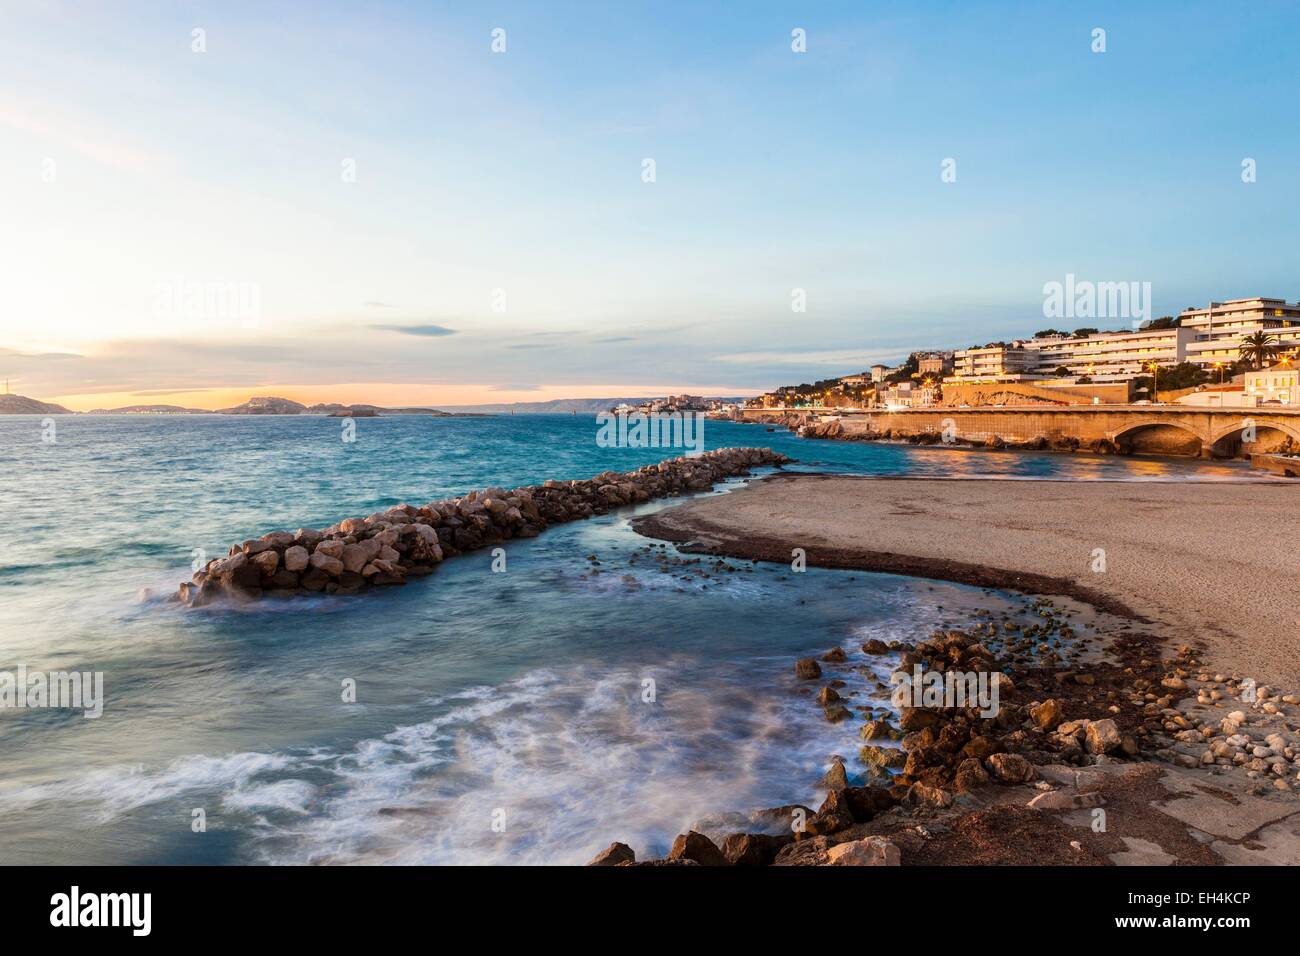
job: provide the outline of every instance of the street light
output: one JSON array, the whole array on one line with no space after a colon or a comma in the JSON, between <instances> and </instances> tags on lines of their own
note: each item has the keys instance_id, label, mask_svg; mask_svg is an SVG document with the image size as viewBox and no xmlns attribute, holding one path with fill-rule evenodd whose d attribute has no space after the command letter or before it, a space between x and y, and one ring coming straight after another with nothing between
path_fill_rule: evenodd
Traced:
<instances>
[{"instance_id":1,"label":"street light","mask_svg":"<svg viewBox=\"0 0 1300 956\"><path fill-rule=\"evenodd\" d=\"M1146 370L1151 372L1153 380L1152 389L1152 403L1158 402L1158 372L1159 366L1155 361L1151 361L1146 365Z\"/></svg>"},{"instance_id":2,"label":"street light","mask_svg":"<svg viewBox=\"0 0 1300 956\"><path fill-rule=\"evenodd\" d=\"M1212 364L1214 368L1218 369L1219 373L1219 384L1222 385L1223 383L1223 377L1224 363L1220 362L1216 362Z\"/></svg>"}]
</instances>

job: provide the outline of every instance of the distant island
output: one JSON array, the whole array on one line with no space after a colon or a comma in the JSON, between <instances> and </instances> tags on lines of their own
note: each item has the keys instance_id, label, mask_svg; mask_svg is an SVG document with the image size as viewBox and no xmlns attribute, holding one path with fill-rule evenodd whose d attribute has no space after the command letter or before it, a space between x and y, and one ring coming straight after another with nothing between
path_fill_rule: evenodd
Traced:
<instances>
[{"instance_id":1,"label":"distant island","mask_svg":"<svg viewBox=\"0 0 1300 956\"><path fill-rule=\"evenodd\" d=\"M645 397L611 397L584 399L560 399L537 402L522 402L474 405L445 405L446 410L460 413L473 412L491 414L564 414L570 413L595 415L621 406L636 407L653 402ZM723 398L709 400L716 403L743 402L744 398Z\"/></svg>"},{"instance_id":2,"label":"distant island","mask_svg":"<svg viewBox=\"0 0 1300 956\"><path fill-rule=\"evenodd\" d=\"M49 415L54 414L125 415L129 414L150 415L314 415L333 417L375 417L399 415L423 415L435 417L473 417L475 413L446 411L434 408L414 407L390 408L366 404L323 403L307 406L289 399L273 396L253 397L241 405L220 409L205 409L168 405L135 405L112 408L97 408L85 413L74 412L60 405L42 402L22 395L2 394L0 398L0 415Z\"/></svg>"},{"instance_id":3,"label":"distant island","mask_svg":"<svg viewBox=\"0 0 1300 956\"><path fill-rule=\"evenodd\" d=\"M2 394L0 398L0 414L8 415L63 414L75 414L60 405L43 402L20 395L10 394Z\"/></svg>"},{"instance_id":4,"label":"distant island","mask_svg":"<svg viewBox=\"0 0 1300 956\"><path fill-rule=\"evenodd\" d=\"M637 397L576 399L473 405L455 405L442 408L420 407L386 407L368 404L319 403L308 406L286 398L274 396L256 396L239 405L220 409L193 408L163 404L146 404L94 409L86 413L74 412L62 406L12 394L2 394L0 398L0 415L69 414L108 415L315 415L331 417L374 417L404 415L421 415L437 417L475 417L497 414L567 414L594 415L621 407L629 408L654 405L655 401ZM744 402L743 398L706 400L711 404Z\"/></svg>"},{"instance_id":5,"label":"distant island","mask_svg":"<svg viewBox=\"0 0 1300 956\"><path fill-rule=\"evenodd\" d=\"M180 415L195 414L211 414L210 410L190 408L172 405L133 405L110 409L96 408L84 414L95 415L118 414L142 414L165 415L176 414Z\"/></svg>"}]
</instances>

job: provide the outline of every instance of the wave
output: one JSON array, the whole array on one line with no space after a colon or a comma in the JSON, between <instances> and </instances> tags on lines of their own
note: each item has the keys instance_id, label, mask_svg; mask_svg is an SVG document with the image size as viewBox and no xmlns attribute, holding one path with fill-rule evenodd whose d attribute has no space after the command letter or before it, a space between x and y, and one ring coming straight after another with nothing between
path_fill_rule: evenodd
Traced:
<instances>
[{"instance_id":1,"label":"wave","mask_svg":"<svg viewBox=\"0 0 1300 956\"><path fill-rule=\"evenodd\" d=\"M763 808L816 800L817 782L832 753L853 754L856 726L826 724L805 688L763 686L778 662L732 662L707 667L692 657L648 667L540 669L498 687L480 686L426 702L438 715L357 743L352 749L186 756L152 771L137 765L0 791L0 808L15 809L69 802L84 807L102 824L147 807L215 793L223 813L248 818L246 854L257 862L277 864L583 863L615 838L632 844L640 856L664 854L675 834L693 827L721 839L726 832L772 828L754 814ZM647 678L656 682L656 700L643 700Z\"/></svg>"}]
</instances>

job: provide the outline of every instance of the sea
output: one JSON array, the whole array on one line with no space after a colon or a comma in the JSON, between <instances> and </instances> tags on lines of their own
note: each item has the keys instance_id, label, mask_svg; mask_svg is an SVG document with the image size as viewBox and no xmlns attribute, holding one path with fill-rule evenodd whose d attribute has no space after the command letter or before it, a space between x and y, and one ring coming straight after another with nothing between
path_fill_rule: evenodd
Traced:
<instances>
[{"instance_id":1,"label":"sea","mask_svg":"<svg viewBox=\"0 0 1300 956\"><path fill-rule=\"evenodd\" d=\"M865 639L910 640L990 614L1033 615L1026 596L913 578L696 557L633 532L629 519L675 503L654 502L546 530L541 536L446 560L430 577L355 597L320 596L188 609L172 598L193 567L244 539L501 485L507 487L630 469L673 456L670 450L599 447L592 416L384 417L347 422L323 417L157 416L0 417L0 511L7 529L0 553L0 674L72 672L102 675L102 713L67 707L0 707L0 861L16 864L582 864L613 841L629 843L641 858L664 855L676 834L695 828L712 836L773 826L764 809L821 802L823 776L836 756L861 780L859 718L830 724L812 698L820 683L795 680L794 660L842 646L851 657L844 674L854 705L887 708L888 658L862 655ZM798 460L789 470L950 478L1152 481L1260 481L1245 465L808 440L769 426L709 421L704 447L768 446ZM711 491L727 495L742 478Z\"/></svg>"}]
</instances>

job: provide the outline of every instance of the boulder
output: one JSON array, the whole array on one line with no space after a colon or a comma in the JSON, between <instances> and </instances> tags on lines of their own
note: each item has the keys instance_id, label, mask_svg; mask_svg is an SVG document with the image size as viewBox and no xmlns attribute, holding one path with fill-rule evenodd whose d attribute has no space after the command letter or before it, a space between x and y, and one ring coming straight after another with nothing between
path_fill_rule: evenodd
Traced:
<instances>
[{"instance_id":1,"label":"boulder","mask_svg":"<svg viewBox=\"0 0 1300 956\"><path fill-rule=\"evenodd\" d=\"M853 826L855 822L848 799L842 790L831 790L814 816L806 821L806 832L812 835L825 835L835 833Z\"/></svg>"},{"instance_id":2,"label":"boulder","mask_svg":"<svg viewBox=\"0 0 1300 956\"><path fill-rule=\"evenodd\" d=\"M826 853L830 865L841 866L901 866L901 853L896 844L884 837L873 836L860 840L836 845L829 848Z\"/></svg>"},{"instance_id":3,"label":"boulder","mask_svg":"<svg viewBox=\"0 0 1300 956\"><path fill-rule=\"evenodd\" d=\"M293 545L284 551L284 566L287 571L300 572L307 568L309 561L309 553L305 547L298 545Z\"/></svg>"},{"instance_id":4,"label":"boulder","mask_svg":"<svg viewBox=\"0 0 1300 956\"><path fill-rule=\"evenodd\" d=\"M938 720L938 715L928 709L913 707L903 707L900 714L899 725L900 729L906 732L917 730L934 725Z\"/></svg>"},{"instance_id":5,"label":"boulder","mask_svg":"<svg viewBox=\"0 0 1300 956\"><path fill-rule=\"evenodd\" d=\"M932 747L936 742L936 737L931 727L924 727L920 730L913 731L902 736L902 746L904 750L910 751Z\"/></svg>"},{"instance_id":6,"label":"boulder","mask_svg":"<svg viewBox=\"0 0 1300 956\"><path fill-rule=\"evenodd\" d=\"M897 805L898 800L887 788L867 786L868 787L848 787L842 792L855 822L863 823L868 822L878 815Z\"/></svg>"},{"instance_id":7,"label":"boulder","mask_svg":"<svg viewBox=\"0 0 1300 956\"><path fill-rule=\"evenodd\" d=\"M990 780L990 776L979 760L969 756L959 764L953 778L953 786L959 792L966 792L988 784Z\"/></svg>"},{"instance_id":8,"label":"boulder","mask_svg":"<svg viewBox=\"0 0 1300 956\"><path fill-rule=\"evenodd\" d=\"M1086 749L1093 754L1105 754L1119 747L1122 741L1122 737L1114 720L1108 718L1103 720L1091 721L1086 728Z\"/></svg>"},{"instance_id":9,"label":"boulder","mask_svg":"<svg viewBox=\"0 0 1300 956\"><path fill-rule=\"evenodd\" d=\"M831 766L824 776L823 783L828 790L838 790L846 788L848 784L847 774L843 758L834 757Z\"/></svg>"},{"instance_id":10,"label":"boulder","mask_svg":"<svg viewBox=\"0 0 1300 956\"><path fill-rule=\"evenodd\" d=\"M310 559L310 564L312 568L335 578L339 577L346 570L343 562L337 558L321 551L319 545L317 551L313 553Z\"/></svg>"},{"instance_id":11,"label":"boulder","mask_svg":"<svg viewBox=\"0 0 1300 956\"><path fill-rule=\"evenodd\" d=\"M1049 699L1029 709L1031 717L1038 729L1045 731L1052 731L1064 720L1064 713L1061 705L1056 699Z\"/></svg>"},{"instance_id":12,"label":"boulder","mask_svg":"<svg viewBox=\"0 0 1300 956\"><path fill-rule=\"evenodd\" d=\"M852 716L851 711L842 703L836 701L825 706L824 711L826 719L833 724Z\"/></svg>"},{"instance_id":13,"label":"boulder","mask_svg":"<svg viewBox=\"0 0 1300 956\"><path fill-rule=\"evenodd\" d=\"M876 745L865 745L861 748L860 755L862 762L870 767L889 769L900 769L904 767L908 758L907 752L898 748L889 748Z\"/></svg>"},{"instance_id":14,"label":"boulder","mask_svg":"<svg viewBox=\"0 0 1300 956\"><path fill-rule=\"evenodd\" d=\"M765 834L738 833L727 836L723 841L722 852L727 861L734 866L764 866L771 865L782 848L794 842L793 834L777 836Z\"/></svg>"},{"instance_id":15,"label":"boulder","mask_svg":"<svg viewBox=\"0 0 1300 956\"><path fill-rule=\"evenodd\" d=\"M860 734L863 740L884 739L897 739L898 733L884 718L867 722L861 729Z\"/></svg>"},{"instance_id":16,"label":"boulder","mask_svg":"<svg viewBox=\"0 0 1300 956\"><path fill-rule=\"evenodd\" d=\"M271 576L270 580L266 583L266 587L281 590L294 590L299 586L300 580L300 574L282 568Z\"/></svg>"},{"instance_id":17,"label":"boulder","mask_svg":"<svg viewBox=\"0 0 1300 956\"><path fill-rule=\"evenodd\" d=\"M948 790L917 781L910 787L904 802L913 806L923 807L944 808L951 806L953 802L953 796Z\"/></svg>"},{"instance_id":18,"label":"boulder","mask_svg":"<svg viewBox=\"0 0 1300 956\"><path fill-rule=\"evenodd\" d=\"M313 557L317 554L337 559L341 557L346 546L342 540L334 539L326 539L318 542L313 551Z\"/></svg>"},{"instance_id":19,"label":"boulder","mask_svg":"<svg viewBox=\"0 0 1300 956\"><path fill-rule=\"evenodd\" d=\"M1002 744L994 738L981 735L975 735L965 744L960 752L960 756L983 760L996 753L1000 752L1003 748Z\"/></svg>"},{"instance_id":20,"label":"boulder","mask_svg":"<svg viewBox=\"0 0 1300 956\"><path fill-rule=\"evenodd\" d=\"M829 850L831 846L829 839L824 836L816 836L785 845L777 854L773 866L810 866L825 865L829 863Z\"/></svg>"},{"instance_id":21,"label":"boulder","mask_svg":"<svg viewBox=\"0 0 1300 956\"><path fill-rule=\"evenodd\" d=\"M1003 783L1012 784L1026 783L1033 779L1036 774L1034 767L1026 758L1017 754L999 753L992 755L985 761L987 768L994 778Z\"/></svg>"},{"instance_id":22,"label":"boulder","mask_svg":"<svg viewBox=\"0 0 1300 956\"><path fill-rule=\"evenodd\" d=\"M690 860L700 865L709 866L728 866L729 862L720 850L709 838L695 831L690 831L676 837L667 858L669 860Z\"/></svg>"},{"instance_id":23,"label":"boulder","mask_svg":"<svg viewBox=\"0 0 1300 956\"><path fill-rule=\"evenodd\" d=\"M812 658L805 658L796 661L795 669L796 677L800 679L815 679L821 676L821 669L816 660Z\"/></svg>"},{"instance_id":24,"label":"boulder","mask_svg":"<svg viewBox=\"0 0 1300 956\"><path fill-rule=\"evenodd\" d=\"M841 697L835 689L829 686L826 686L822 688L817 697L817 703L823 706L841 701Z\"/></svg>"},{"instance_id":25,"label":"boulder","mask_svg":"<svg viewBox=\"0 0 1300 956\"><path fill-rule=\"evenodd\" d=\"M302 573L300 583L303 588L309 591L316 592L322 591L330 583L331 579L330 575L323 571L314 567Z\"/></svg>"},{"instance_id":26,"label":"boulder","mask_svg":"<svg viewBox=\"0 0 1300 956\"><path fill-rule=\"evenodd\" d=\"M590 861L587 866L616 866L623 863L635 863L635 852L624 843L614 842Z\"/></svg>"},{"instance_id":27,"label":"boulder","mask_svg":"<svg viewBox=\"0 0 1300 956\"><path fill-rule=\"evenodd\" d=\"M370 558L368 551L362 544L349 544L344 547L341 559L344 569L350 572L360 573L368 562Z\"/></svg>"},{"instance_id":28,"label":"boulder","mask_svg":"<svg viewBox=\"0 0 1300 956\"><path fill-rule=\"evenodd\" d=\"M862 650L866 653L875 655L889 653L889 648L883 641L873 638L862 645Z\"/></svg>"},{"instance_id":29,"label":"boulder","mask_svg":"<svg viewBox=\"0 0 1300 956\"><path fill-rule=\"evenodd\" d=\"M278 553L274 550L266 550L257 554L252 558L250 563L258 568L259 572L264 576L269 577L273 576L279 568L280 558Z\"/></svg>"}]
</instances>

